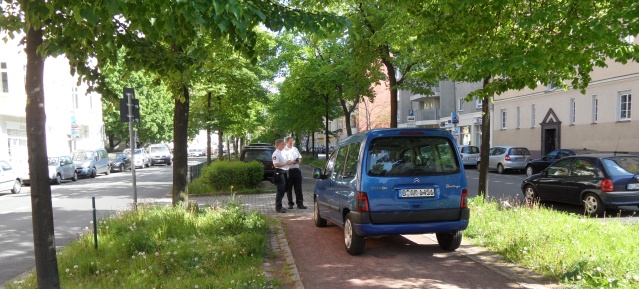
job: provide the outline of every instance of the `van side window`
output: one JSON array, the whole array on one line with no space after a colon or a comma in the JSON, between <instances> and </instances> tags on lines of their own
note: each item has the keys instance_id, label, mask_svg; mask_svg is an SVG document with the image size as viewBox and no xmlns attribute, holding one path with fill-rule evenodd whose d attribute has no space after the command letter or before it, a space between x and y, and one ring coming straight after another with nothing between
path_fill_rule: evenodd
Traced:
<instances>
[{"instance_id":1,"label":"van side window","mask_svg":"<svg viewBox=\"0 0 639 289\"><path fill-rule=\"evenodd\" d=\"M334 167L333 178L338 179L344 178L344 174L346 162L347 155L348 153L348 146L344 147L341 147L337 152L336 158L335 160Z\"/></svg>"},{"instance_id":2,"label":"van side window","mask_svg":"<svg viewBox=\"0 0 639 289\"><path fill-rule=\"evenodd\" d=\"M360 143L354 143L349 145L348 146L348 153L347 158L345 162L345 166L343 176L343 178L350 178L355 177L357 171L357 167Z\"/></svg>"},{"instance_id":3,"label":"van side window","mask_svg":"<svg viewBox=\"0 0 639 289\"><path fill-rule=\"evenodd\" d=\"M333 151L330 156L327 162L325 170L325 175L333 177L332 176L333 171L334 173L334 166L336 158L337 152L338 151Z\"/></svg>"}]
</instances>

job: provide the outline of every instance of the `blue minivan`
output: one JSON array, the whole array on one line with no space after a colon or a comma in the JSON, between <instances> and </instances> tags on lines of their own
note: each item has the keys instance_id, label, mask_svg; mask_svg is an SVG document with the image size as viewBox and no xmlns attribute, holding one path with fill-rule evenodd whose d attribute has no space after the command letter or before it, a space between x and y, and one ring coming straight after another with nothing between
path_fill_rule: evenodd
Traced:
<instances>
[{"instance_id":1,"label":"blue minivan","mask_svg":"<svg viewBox=\"0 0 639 289\"><path fill-rule=\"evenodd\" d=\"M330 221L343 229L346 252L352 255L363 254L367 237L388 235L434 233L441 248L450 251L456 250L461 245L462 233L468 226L470 213L466 199L468 194L464 167L454 139L449 131L436 129L396 128L398 129L376 129L355 134L342 141L331 154L323 171L318 168L314 169L313 175L315 179L319 179L314 190L314 221L316 226L323 227Z\"/></svg>"}]
</instances>

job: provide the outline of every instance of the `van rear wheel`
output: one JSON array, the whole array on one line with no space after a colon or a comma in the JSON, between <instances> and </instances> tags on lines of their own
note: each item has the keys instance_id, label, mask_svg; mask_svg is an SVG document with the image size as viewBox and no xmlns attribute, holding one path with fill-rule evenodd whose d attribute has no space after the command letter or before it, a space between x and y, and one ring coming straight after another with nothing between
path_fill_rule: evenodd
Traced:
<instances>
[{"instance_id":1,"label":"van rear wheel","mask_svg":"<svg viewBox=\"0 0 639 289\"><path fill-rule=\"evenodd\" d=\"M354 230L352 222L350 212L346 217L344 227L344 238L346 251L351 255L361 255L364 251L366 241L364 237L358 235Z\"/></svg>"},{"instance_id":2,"label":"van rear wheel","mask_svg":"<svg viewBox=\"0 0 639 289\"><path fill-rule=\"evenodd\" d=\"M444 250L448 251L452 251L456 250L460 246L462 239L462 231L456 231L454 232L436 233L436 237L440 247Z\"/></svg>"}]
</instances>

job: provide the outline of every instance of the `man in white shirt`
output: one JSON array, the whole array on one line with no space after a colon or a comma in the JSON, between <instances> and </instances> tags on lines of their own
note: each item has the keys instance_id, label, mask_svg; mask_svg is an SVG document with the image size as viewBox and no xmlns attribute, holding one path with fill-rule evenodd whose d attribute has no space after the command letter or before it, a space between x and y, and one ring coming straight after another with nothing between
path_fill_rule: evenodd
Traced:
<instances>
[{"instance_id":1,"label":"man in white shirt","mask_svg":"<svg viewBox=\"0 0 639 289\"><path fill-rule=\"evenodd\" d=\"M283 168L292 163L292 162L287 160L282 153L285 146L285 142L281 139L277 139L275 143L277 149L273 152L272 156L273 164L276 170L274 178L277 186L276 201L276 211L280 213L285 213L286 209L282 205L282 200L287 188L286 172Z\"/></svg>"},{"instance_id":2,"label":"man in white shirt","mask_svg":"<svg viewBox=\"0 0 639 289\"><path fill-rule=\"evenodd\" d=\"M293 137L286 137L286 146L283 151L284 157L288 160L292 162L288 167L287 173L288 173L286 192L288 201L289 209L293 209L296 203L298 209L306 209L307 207L303 204L302 181L302 175L299 164L301 161L302 156L294 145L294 141ZM292 194L293 188L295 191L295 196L296 198L295 203L293 203Z\"/></svg>"}]
</instances>

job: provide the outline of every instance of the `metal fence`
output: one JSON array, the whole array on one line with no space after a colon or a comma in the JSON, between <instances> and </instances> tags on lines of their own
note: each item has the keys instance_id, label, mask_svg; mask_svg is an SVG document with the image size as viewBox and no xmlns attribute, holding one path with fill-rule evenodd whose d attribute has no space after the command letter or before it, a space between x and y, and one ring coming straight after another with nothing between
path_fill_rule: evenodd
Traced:
<instances>
[{"instance_id":1,"label":"metal fence","mask_svg":"<svg viewBox=\"0 0 639 289\"><path fill-rule=\"evenodd\" d=\"M202 169L206 164L206 162L202 162L204 163L195 164L197 165L188 166L188 170L189 182L191 182L195 179L199 177L200 177Z\"/></svg>"}]
</instances>

